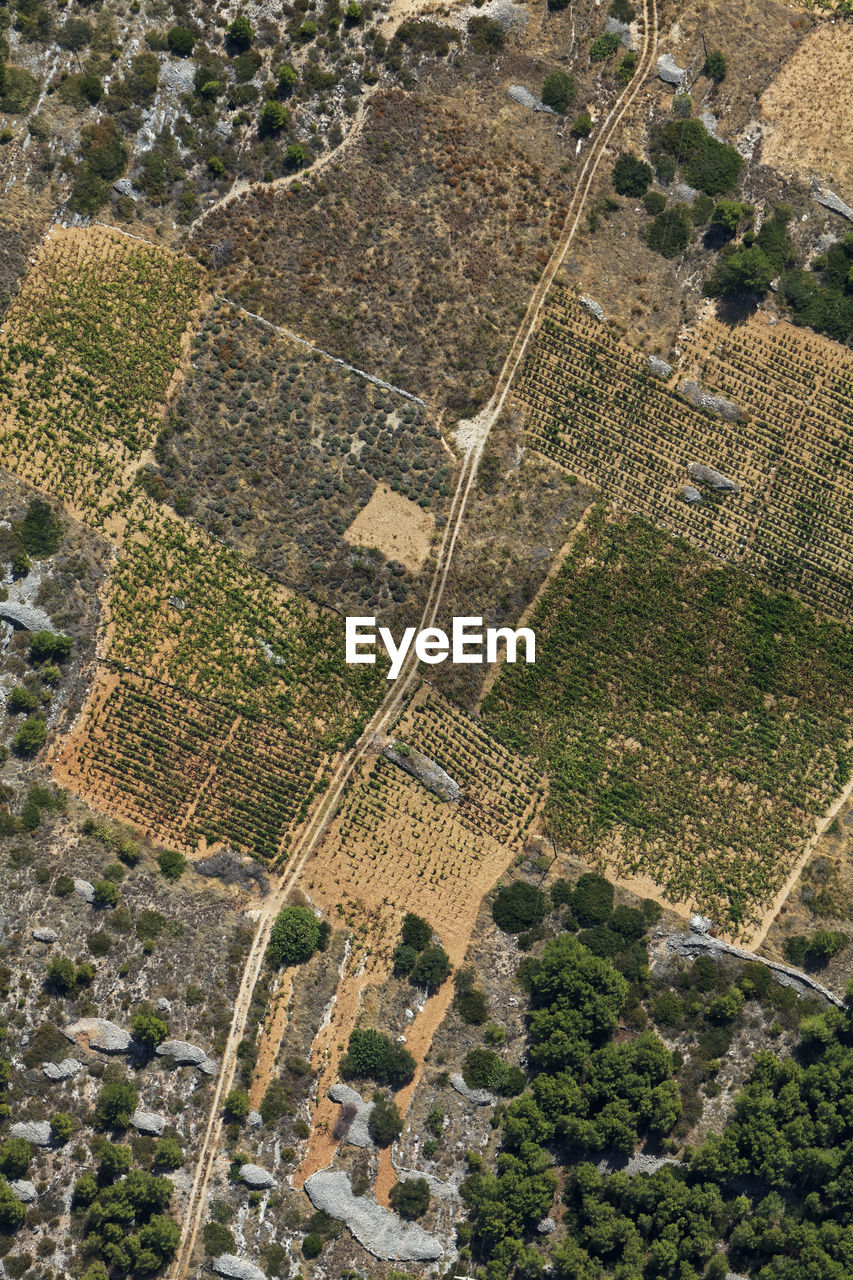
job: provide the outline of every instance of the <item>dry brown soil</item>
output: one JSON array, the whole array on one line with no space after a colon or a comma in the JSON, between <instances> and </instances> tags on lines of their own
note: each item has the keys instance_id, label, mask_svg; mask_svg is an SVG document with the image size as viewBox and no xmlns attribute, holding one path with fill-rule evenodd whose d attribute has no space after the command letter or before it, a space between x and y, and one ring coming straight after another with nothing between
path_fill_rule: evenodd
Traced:
<instances>
[{"instance_id":1,"label":"dry brown soil","mask_svg":"<svg viewBox=\"0 0 853 1280\"><path fill-rule=\"evenodd\" d=\"M379 484L343 536L355 547L369 547L377 549L388 559L402 562L408 569L418 570L429 555L432 535L435 531L435 521L432 515L404 496L394 492L386 484Z\"/></svg>"}]
</instances>

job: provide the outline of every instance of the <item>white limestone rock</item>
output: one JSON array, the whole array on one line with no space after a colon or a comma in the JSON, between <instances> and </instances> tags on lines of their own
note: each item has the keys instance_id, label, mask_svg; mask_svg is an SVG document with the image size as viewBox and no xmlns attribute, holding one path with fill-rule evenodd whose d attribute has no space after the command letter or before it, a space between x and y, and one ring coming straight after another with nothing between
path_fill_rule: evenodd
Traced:
<instances>
[{"instance_id":1,"label":"white limestone rock","mask_svg":"<svg viewBox=\"0 0 853 1280\"><path fill-rule=\"evenodd\" d=\"M270 1172L255 1164L245 1164L240 1167L239 1176L244 1183L253 1190L275 1188L276 1180Z\"/></svg>"},{"instance_id":2,"label":"white limestone rock","mask_svg":"<svg viewBox=\"0 0 853 1280\"><path fill-rule=\"evenodd\" d=\"M22 1138L34 1146L45 1147L50 1146L52 1142L52 1133L50 1123L46 1121L22 1121L12 1125L10 1131L11 1137Z\"/></svg>"},{"instance_id":3,"label":"white limestone rock","mask_svg":"<svg viewBox=\"0 0 853 1280\"><path fill-rule=\"evenodd\" d=\"M49 1080L60 1081L72 1078L77 1075L84 1065L75 1058L65 1058L59 1064L47 1062L42 1065L43 1073Z\"/></svg>"},{"instance_id":4,"label":"white limestone rock","mask_svg":"<svg viewBox=\"0 0 853 1280\"><path fill-rule=\"evenodd\" d=\"M232 1254L224 1254L214 1259L211 1265L215 1274L234 1280L266 1280L266 1275L262 1270L253 1264Z\"/></svg>"},{"instance_id":5,"label":"white limestone rock","mask_svg":"<svg viewBox=\"0 0 853 1280\"><path fill-rule=\"evenodd\" d=\"M92 884L82 879L74 878L74 891L86 902L91 905L95 903L95 890Z\"/></svg>"},{"instance_id":6,"label":"white limestone rock","mask_svg":"<svg viewBox=\"0 0 853 1280\"><path fill-rule=\"evenodd\" d=\"M44 943L49 944L55 943L59 938L59 934L56 930L49 927L38 927L32 931L32 936L34 940Z\"/></svg>"},{"instance_id":7,"label":"white limestone rock","mask_svg":"<svg viewBox=\"0 0 853 1280\"><path fill-rule=\"evenodd\" d=\"M37 1200L38 1194L35 1184L30 1181L21 1179L19 1180L10 1180L9 1186L16 1198L23 1203L28 1204L32 1203Z\"/></svg>"},{"instance_id":8,"label":"white limestone rock","mask_svg":"<svg viewBox=\"0 0 853 1280\"><path fill-rule=\"evenodd\" d=\"M470 1088L466 1083L461 1073L455 1073L450 1076L451 1087L468 1101L477 1106L494 1105L497 1100L495 1095L487 1090Z\"/></svg>"},{"instance_id":9,"label":"white limestone rock","mask_svg":"<svg viewBox=\"0 0 853 1280\"><path fill-rule=\"evenodd\" d=\"M158 1137L162 1135L166 1123L164 1118L154 1113L138 1109L130 1118L130 1125L141 1133Z\"/></svg>"},{"instance_id":10,"label":"white limestone rock","mask_svg":"<svg viewBox=\"0 0 853 1280\"><path fill-rule=\"evenodd\" d=\"M131 1035L116 1024L106 1019L98 1018L85 1018L63 1029L63 1034L71 1041L83 1040L90 1047L108 1053L123 1053L129 1050L131 1043Z\"/></svg>"}]
</instances>

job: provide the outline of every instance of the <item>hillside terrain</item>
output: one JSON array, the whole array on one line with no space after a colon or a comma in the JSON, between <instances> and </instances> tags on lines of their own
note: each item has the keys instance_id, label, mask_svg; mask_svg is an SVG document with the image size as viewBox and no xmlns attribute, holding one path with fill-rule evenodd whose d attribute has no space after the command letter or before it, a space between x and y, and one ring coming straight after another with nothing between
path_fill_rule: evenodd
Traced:
<instances>
[{"instance_id":1,"label":"hillside terrain","mask_svg":"<svg viewBox=\"0 0 853 1280\"><path fill-rule=\"evenodd\" d=\"M850 148L850 2L639 0L311 0L215 5L189 0L12 0L0 6L0 995L0 1275L23 1280L265 1280L848 1280L853 1249L848 1082L853 1065L853 516L853 183ZM500 630L486 661L432 660L457 621ZM381 629L373 663L351 660L350 621Z\"/></svg>"}]
</instances>

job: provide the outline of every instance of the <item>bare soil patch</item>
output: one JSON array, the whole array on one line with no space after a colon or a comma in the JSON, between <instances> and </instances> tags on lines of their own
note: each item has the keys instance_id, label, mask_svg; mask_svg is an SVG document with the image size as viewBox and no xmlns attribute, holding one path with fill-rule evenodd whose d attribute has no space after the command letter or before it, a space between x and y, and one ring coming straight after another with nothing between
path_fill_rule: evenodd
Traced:
<instances>
[{"instance_id":1,"label":"bare soil patch","mask_svg":"<svg viewBox=\"0 0 853 1280\"><path fill-rule=\"evenodd\" d=\"M381 484L375 490L367 504L358 514L343 536L355 547L364 546L376 549L388 558L401 562L409 569L416 570L421 567L429 554L431 537L435 530L434 518L408 499L391 491L387 485Z\"/></svg>"}]
</instances>

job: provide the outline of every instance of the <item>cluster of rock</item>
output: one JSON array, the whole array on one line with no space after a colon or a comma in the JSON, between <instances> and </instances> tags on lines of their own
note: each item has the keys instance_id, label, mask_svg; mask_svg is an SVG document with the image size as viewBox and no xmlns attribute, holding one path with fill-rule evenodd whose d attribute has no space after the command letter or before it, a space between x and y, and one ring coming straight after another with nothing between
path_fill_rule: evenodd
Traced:
<instances>
[{"instance_id":1,"label":"cluster of rock","mask_svg":"<svg viewBox=\"0 0 853 1280\"><path fill-rule=\"evenodd\" d=\"M253 1264L232 1254L223 1254L212 1261L212 1269L217 1275L228 1278L228 1280L266 1280L266 1273Z\"/></svg>"},{"instance_id":2,"label":"cluster of rock","mask_svg":"<svg viewBox=\"0 0 853 1280\"><path fill-rule=\"evenodd\" d=\"M728 421L733 422L739 420L741 416L741 412L738 406L721 395L715 395L704 390L694 381L686 380L681 383L681 394L691 403L697 407L713 413Z\"/></svg>"},{"instance_id":3,"label":"cluster of rock","mask_svg":"<svg viewBox=\"0 0 853 1280\"><path fill-rule=\"evenodd\" d=\"M355 1196L346 1173L342 1171L323 1170L314 1174L305 1181L304 1188L314 1206L345 1222L355 1239L374 1256L384 1261L408 1261L431 1262L442 1256L443 1250L440 1240L416 1224L404 1222L397 1214L379 1205L369 1195Z\"/></svg>"},{"instance_id":4,"label":"cluster of rock","mask_svg":"<svg viewBox=\"0 0 853 1280\"><path fill-rule=\"evenodd\" d=\"M461 794L461 787L436 762L414 749L404 744L389 743L384 746L383 754L386 758L422 783L426 788L441 799L450 802L458 801Z\"/></svg>"},{"instance_id":5,"label":"cluster of rock","mask_svg":"<svg viewBox=\"0 0 853 1280\"><path fill-rule=\"evenodd\" d=\"M335 1083L329 1088L328 1095L332 1101L356 1110L345 1137L347 1143L361 1148L372 1147L374 1144L369 1132L368 1123L374 1104L366 1102L357 1091L342 1083Z\"/></svg>"},{"instance_id":6,"label":"cluster of rock","mask_svg":"<svg viewBox=\"0 0 853 1280\"><path fill-rule=\"evenodd\" d=\"M652 373L656 376L664 380L669 378L673 371L673 367L668 363L662 359L654 355L648 355L647 361Z\"/></svg>"}]
</instances>

